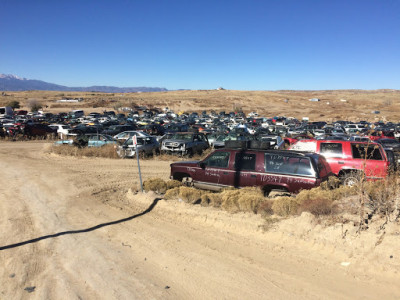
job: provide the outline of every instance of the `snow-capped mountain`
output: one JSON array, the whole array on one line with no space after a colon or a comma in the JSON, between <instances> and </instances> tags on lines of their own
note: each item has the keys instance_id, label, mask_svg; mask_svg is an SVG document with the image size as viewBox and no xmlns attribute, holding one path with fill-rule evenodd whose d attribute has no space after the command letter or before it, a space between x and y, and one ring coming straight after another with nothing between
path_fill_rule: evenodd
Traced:
<instances>
[{"instance_id":1,"label":"snow-capped mountain","mask_svg":"<svg viewBox=\"0 0 400 300\"><path fill-rule=\"evenodd\" d=\"M12 74L0 74L0 78L7 79L12 79L23 80L27 80L26 78L22 78Z\"/></svg>"},{"instance_id":2,"label":"snow-capped mountain","mask_svg":"<svg viewBox=\"0 0 400 300\"><path fill-rule=\"evenodd\" d=\"M0 91L17 91L36 90L59 91L80 91L87 92L91 91L102 92L118 93L131 92L147 92L168 91L164 88L154 87L124 87L102 86L80 87L69 87L46 82L39 80L35 80L24 78L11 74L0 74Z\"/></svg>"}]
</instances>

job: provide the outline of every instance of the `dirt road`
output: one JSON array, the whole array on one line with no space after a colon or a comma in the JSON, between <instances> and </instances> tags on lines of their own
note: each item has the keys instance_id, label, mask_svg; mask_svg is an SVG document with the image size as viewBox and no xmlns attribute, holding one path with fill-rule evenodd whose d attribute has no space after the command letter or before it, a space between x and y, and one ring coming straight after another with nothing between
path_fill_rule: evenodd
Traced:
<instances>
[{"instance_id":1,"label":"dirt road","mask_svg":"<svg viewBox=\"0 0 400 300\"><path fill-rule=\"evenodd\" d=\"M138 182L136 160L120 160L59 157L45 152L46 144L37 142L22 143L0 142L0 165L2 173L0 177L0 264L0 299L378 299L400 298L399 275L384 268L371 268L369 261L358 260L358 267L347 266L345 253L328 245L324 246L311 241L289 240L276 233L269 234L260 229L265 222L258 216L243 214L232 215L215 209L193 206L177 201L165 201L152 194L135 194ZM167 179L169 174L169 161L142 161L143 179L156 176Z\"/></svg>"}]
</instances>

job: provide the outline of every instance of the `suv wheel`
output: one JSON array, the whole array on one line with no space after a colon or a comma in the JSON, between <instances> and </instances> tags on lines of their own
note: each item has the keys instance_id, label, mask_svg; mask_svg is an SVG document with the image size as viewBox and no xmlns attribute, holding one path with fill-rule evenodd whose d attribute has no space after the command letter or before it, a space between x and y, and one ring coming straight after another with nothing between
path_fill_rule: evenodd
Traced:
<instances>
[{"instance_id":1,"label":"suv wheel","mask_svg":"<svg viewBox=\"0 0 400 300\"><path fill-rule=\"evenodd\" d=\"M182 180L182 184L186 186L191 187L193 186L193 179L190 177L183 177Z\"/></svg>"},{"instance_id":2,"label":"suv wheel","mask_svg":"<svg viewBox=\"0 0 400 300\"><path fill-rule=\"evenodd\" d=\"M191 158L193 155L193 150L192 149L188 149L187 152L187 157Z\"/></svg>"},{"instance_id":3,"label":"suv wheel","mask_svg":"<svg viewBox=\"0 0 400 300\"><path fill-rule=\"evenodd\" d=\"M353 186L357 184L361 181L362 174L359 172L358 172L352 171L354 172L345 173L345 174L341 176L341 181L344 186Z\"/></svg>"}]
</instances>

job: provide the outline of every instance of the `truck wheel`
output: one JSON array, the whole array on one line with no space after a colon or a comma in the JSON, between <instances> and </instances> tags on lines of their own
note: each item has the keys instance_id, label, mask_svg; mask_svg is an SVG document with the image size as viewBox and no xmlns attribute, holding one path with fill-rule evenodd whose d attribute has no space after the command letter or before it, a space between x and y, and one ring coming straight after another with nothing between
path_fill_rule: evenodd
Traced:
<instances>
[{"instance_id":1,"label":"truck wheel","mask_svg":"<svg viewBox=\"0 0 400 300\"><path fill-rule=\"evenodd\" d=\"M186 186L191 187L193 186L193 182L191 177L183 177L182 180L182 184Z\"/></svg>"},{"instance_id":2,"label":"truck wheel","mask_svg":"<svg viewBox=\"0 0 400 300\"><path fill-rule=\"evenodd\" d=\"M354 171L355 172L350 172L346 173L340 177L341 181L344 186L353 186L357 184L361 181L362 174Z\"/></svg>"},{"instance_id":3,"label":"truck wheel","mask_svg":"<svg viewBox=\"0 0 400 300\"><path fill-rule=\"evenodd\" d=\"M193 155L193 151L194 150L190 149L188 150L187 151L187 157L191 158Z\"/></svg>"}]
</instances>

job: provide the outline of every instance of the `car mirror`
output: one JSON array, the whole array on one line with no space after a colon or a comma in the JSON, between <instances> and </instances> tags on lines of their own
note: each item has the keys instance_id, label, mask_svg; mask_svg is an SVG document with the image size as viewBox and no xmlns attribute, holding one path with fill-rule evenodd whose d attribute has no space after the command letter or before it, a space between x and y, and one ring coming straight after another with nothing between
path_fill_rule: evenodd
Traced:
<instances>
[{"instance_id":1,"label":"car mirror","mask_svg":"<svg viewBox=\"0 0 400 300\"><path fill-rule=\"evenodd\" d=\"M200 168L205 169L206 165L206 163L202 162L199 163Z\"/></svg>"}]
</instances>

